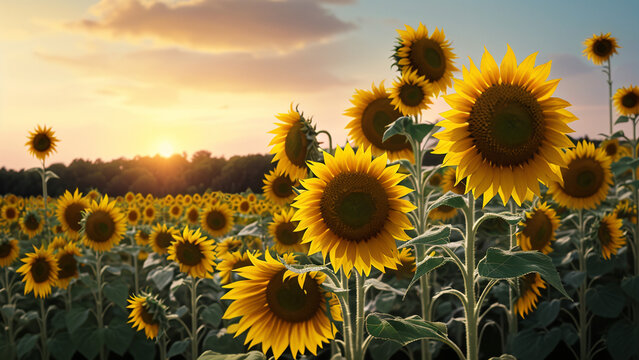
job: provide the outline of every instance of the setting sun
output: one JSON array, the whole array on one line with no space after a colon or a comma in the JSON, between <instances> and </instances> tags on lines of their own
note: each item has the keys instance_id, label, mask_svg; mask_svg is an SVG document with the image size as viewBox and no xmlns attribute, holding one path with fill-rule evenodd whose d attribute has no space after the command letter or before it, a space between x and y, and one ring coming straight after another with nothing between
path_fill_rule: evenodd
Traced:
<instances>
[{"instance_id":1,"label":"setting sun","mask_svg":"<svg viewBox=\"0 0 639 360\"><path fill-rule=\"evenodd\" d=\"M173 146L170 142L166 141L163 141L158 144L157 151L158 154L164 157L170 157L174 152L174 148Z\"/></svg>"}]
</instances>

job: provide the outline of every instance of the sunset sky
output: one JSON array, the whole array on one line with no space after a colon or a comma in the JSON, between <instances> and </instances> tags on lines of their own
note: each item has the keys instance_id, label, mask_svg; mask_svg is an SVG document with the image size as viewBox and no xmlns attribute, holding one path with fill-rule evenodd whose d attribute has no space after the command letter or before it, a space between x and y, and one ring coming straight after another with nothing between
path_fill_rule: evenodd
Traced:
<instances>
[{"instance_id":1,"label":"sunset sky","mask_svg":"<svg viewBox=\"0 0 639 360\"><path fill-rule=\"evenodd\" d=\"M188 156L203 148L216 156L267 152L276 113L287 111L292 101L322 129L330 131L338 144L345 144L348 118L343 115L355 88L370 89L371 83L384 80L389 87L397 73L391 67L391 55L397 33L405 24L417 27L420 21L430 29L443 28L458 57L458 68L469 63L468 56L478 63L485 46L499 63L509 43L520 61L533 52L538 52L537 64L553 60L551 78L563 78L555 94L573 104L570 110L581 119L571 124L577 136L587 134L592 138L608 129L607 85L602 70L582 57L583 41L594 33L611 32L622 47L612 60L614 89L639 83L639 1L577 1L449 0L445 1L333 0L115 0L87 1L3 0L0 4L0 167L19 169L37 166L37 160L29 155L24 145L29 131L41 123L52 127L61 141L50 161L68 163L75 158L111 160L115 158L186 152ZM434 122L449 107L439 98L425 117Z\"/></svg>"}]
</instances>

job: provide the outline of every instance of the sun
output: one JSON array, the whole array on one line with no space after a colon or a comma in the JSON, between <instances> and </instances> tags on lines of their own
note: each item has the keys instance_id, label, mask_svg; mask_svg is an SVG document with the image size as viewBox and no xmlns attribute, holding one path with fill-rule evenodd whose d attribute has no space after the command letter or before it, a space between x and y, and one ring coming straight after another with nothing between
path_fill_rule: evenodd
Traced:
<instances>
[{"instance_id":1,"label":"sun","mask_svg":"<svg viewBox=\"0 0 639 360\"><path fill-rule=\"evenodd\" d=\"M174 148L172 144L168 141L164 140L160 142L159 141L157 148L157 152L160 156L168 158L169 157L173 154L174 154Z\"/></svg>"}]
</instances>

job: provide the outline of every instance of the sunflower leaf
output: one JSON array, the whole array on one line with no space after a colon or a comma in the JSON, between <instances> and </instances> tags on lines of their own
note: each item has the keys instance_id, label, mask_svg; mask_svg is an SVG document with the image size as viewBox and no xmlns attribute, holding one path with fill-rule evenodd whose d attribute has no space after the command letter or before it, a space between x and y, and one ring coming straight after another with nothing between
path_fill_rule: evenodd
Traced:
<instances>
[{"instance_id":1,"label":"sunflower leaf","mask_svg":"<svg viewBox=\"0 0 639 360\"><path fill-rule=\"evenodd\" d=\"M446 225L444 226L436 226L431 228L424 233L401 245L397 248L399 249L411 246L422 245L442 245L448 243L451 231L450 225Z\"/></svg>"},{"instance_id":2,"label":"sunflower leaf","mask_svg":"<svg viewBox=\"0 0 639 360\"><path fill-rule=\"evenodd\" d=\"M619 116L617 120L615 121L615 125L618 124L625 123L629 121L629 120L628 116L622 115L623 116Z\"/></svg>"},{"instance_id":3,"label":"sunflower leaf","mask_svg":"<svg viewBox=\"0 0 639 360\"><path fill-rule=\"evenodd\" d=\"M596 315L605 318L617 318L625 306L626 299L620 287L617 284L611 283L604 285L597 285L587 290L586 295L586 304L589 310Z\"/></svg>"},{"instance_id":4,"label":"sunflower leaf","mask_svg":"<svg viewBox=\"0 0 639 360\"><path fill-rule=\"evenodd\" d=\"M69 333L73 333L77 329L87 320L89 313L88 309L76 306L69 310L65 312L65 316L64 319Z\"/></svg>"},{"instance_id":5,"label":"sunflower leaf","mask_svg":"<svg viewBox=\"0 0 639 360\"><path fill-rule=\"evenodd\" d=\"M532 272L539 273L542 278L565 296L570 298L563 286L560 278L554 265L550 257L538 251L510 251L497 248L489 248L486 253L485 257L478 262L478 272L481 276L492 279L508 279L522 276Z\"/></svg>"},{"instance_id":6,"label":"sunflower leaf","mask_svg":"<svg viewBox=\"0 0 639 360\"><path fill-rule=\"evenodd\" d=\"M383 142L396 135L407 135L407 130L408 126L412 124L413 121L411 117L407 116L402 116L397 119L391 123L387 125L387 128L383 135L382 142Z\"/></svg>"},{"instance_id":7,"label":"sunflower leaf","mask_svg":"<svg viewBox=\"0 0 639 360\"><path fill-rule=\"evenodd\" d=\"M198 357L198 360L265 360L266 356L262 352L256 351L251 351L247 353L243 354L223 354L209 350L208 350Z\"/></svg>"},{"instance_id":8,"label":"sunflower leaf","mask_svg":"<svg viewBox=\"0 0 639 360\"><path fill-rule=\"evenodd\" d=\"M366 318L366 326L367 330L373 337L396 342L405 345L417 340L426 339L431 339L449 342L447 335L447 329L446 324L438 322L431 322L425 321L417 316L413 316L406 318L396 317L388 314L376 313L371 313Z\"/></svg>"},{"instance_id":9,"label":"sunflower leaf","mask_svg":"<svg viewBox=\"0 0 639 360\"><path fill-rule=\"evenodd\" d=\"M435 126L434 124L426 124L422 123L416 124L410 123L406 130L408 135L419 143L421 143L424 138L430 133Z\"/></svg>"},{"instance_id":10,"label":"sunflower leaf","mask_svg":"<svg viewBox=\"0 0 639 360\"><path fill-rule=\"evenodd\" d=\"M635 339L639 338L639 326L633 324L629 321L623 318L622 320L615 322L609 329L607 333L607 347L614 360L624 360L632 358L635 356L639 356L639 342L635 341L627 341L630 339Z\"/></svg>"},{"instance_id":11,"label":"sunflower leaf","mask_svg":"<svg viewBox=\"0 0 639 360\"><path fill-rule=\"evenodd\" d=\"M22 358L34 349L36 344L40 337L40 334L28 334L21 337L17 342L16 346L16 350L18 358Z\"/></svg>"},{"instance_id":12,"label":"sunflower leaf","mask_svg":"<svg viewBox=\"0 0 639 360\"><path fill-rule=\"evenodd\" d=\"M474 228L477 229L480 225L480 224L489 219L501 219L505 221L510 225L516 225L522 220L522 216L508 212L504 212L500 213L487 213L480 217L476 222Z\"/></svg>"},{"instance_id":13,"label":"sunflower leaf","mask_svg":"<svg viewBox=\"0 0 639 360\"><path fill-rule=\"evenodd\" d=\"M416 270L414 275L412 279L403 295L405 297L411 287L423 276L441 266L450 261L452 261L448 258L442 257L440 256L436 257L426 256L425 258L416 264Z\"/></svg>"},{"instance_id":14,"label":"sunflower leaf","mask_svg":"<svg viewBox=\"0 0 639 360\"><path fill-rule=\"evenodd\" d=\"M466 206L466 203L464 197L453 193L447 193L434 202L428 207L427 212L428 213L434 209L440 206L444 205L456 208L462 208Z\"/></svg>"},{"instance_id":15,"label":"sunflower leaf","mask_svg":"<svg viewBox=\"0 0 639 360\"><path fill-rule=\"evenodd\" d=\"M254 222L249 224L242 229L236 236L258 236L263 235L263 232L259 225L259 224L258 220Z\"/></svg>"},{"instance_id":16,"label":"sunflower leaf","mask_svg":"<svg viewBox=\"0 0 639 360\"><path fill-rule=\"evenodd\" d=\"M185 339L183 340L177 341L172 344L166 356L168 358L184 353L187 349L190 343L190 339Z\"/></svg>"},{"instance_id":17,"label":"sunflower leaf","mask_svg":"<svg viewBox=\"0 0 639 360\"><path fill-rule=\"evenodd\" d=\"M215 328L217 328L222 318L223 311L218 303L213 303L204 309L200 315L201 318L207 323Z\"/></svg>"},{"instance_id":18,"label":"sunflower leaf","mask_svg":"<svg viewBox=\"0 0 639 360\"><path fill-rule=\"evenodd\" d=\"M366 289L370 289L368 288L373 287L381 291L385 291L394 293L399 295L403 295L404 291L395 288L377 279L373 278L370 278L365 280L364 287Z\"/></svg>"},{"instance_id":19,"label":"sunflower leaf","mask_svg":"<svg viewBox=\"0 0 639 360\"><path fill-rule=\"evenodd\" d=\"M635 276L627 278L626 278L622 280L621 286L624 292L634 300L639 302L639 276Z\"/></svg>"}]
</instances>

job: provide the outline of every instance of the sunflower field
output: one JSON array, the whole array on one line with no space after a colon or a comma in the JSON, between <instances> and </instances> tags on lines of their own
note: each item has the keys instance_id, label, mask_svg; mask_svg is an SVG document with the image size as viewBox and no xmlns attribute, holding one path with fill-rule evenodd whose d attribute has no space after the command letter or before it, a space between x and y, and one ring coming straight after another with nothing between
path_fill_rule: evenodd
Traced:
<instances>
[{"instance_id":1,"label":"sunflower field","mask_svg":"<svg viewBox=\"0 0 639 360\"><path fill-rule=\"evenodd\" d=\"M499 64L488 51L460 70L455 64L456 53L443 31L420 25L399 30L391 61L398 73L389 88L382 82L355 91L343 115L348 117L349 144L334 147L332 138L294 104L278 115L270 146L275 169L264 175L263 194L210 192L155 196L130 192L123 196L71 189L59 197L47 196L47 183L58 176L47 168L47 161L63 143L48 126L37 126L27 137L26 149L38 160L43 195L26 198L10 194L0 196L0 352L3 359L279 359L306 358L362 360L409 359L639 359L639 176L639 146L636 129L639 118L639 87L628 84L614 91L610 63L620 46L610 34L593 35L584 42L584 56L602 68L610 93L610 131L600 143L568 138L573 120L569 100L552 96L561 81L549 78L551 63L536 64L536 53L519 61L510 46ZM450 107L441 120L423 118L422 113L440 95ZM632 135L615 130L615 124L632 123ZM424 164L431 154L440 154L441 164Z\"/></svg>"}]
</instances>

